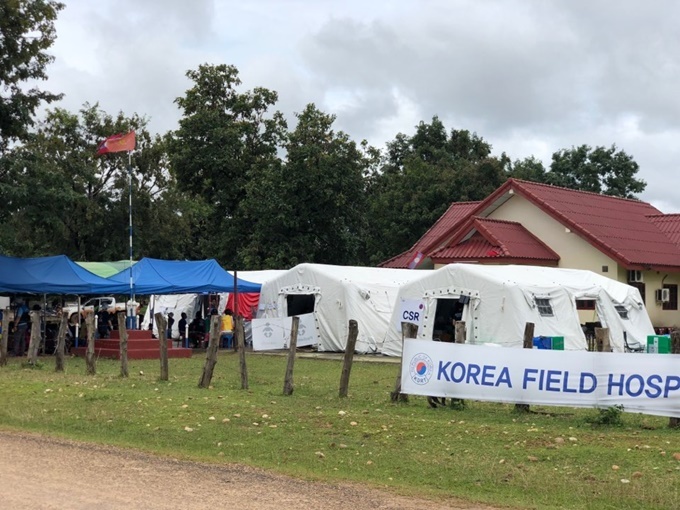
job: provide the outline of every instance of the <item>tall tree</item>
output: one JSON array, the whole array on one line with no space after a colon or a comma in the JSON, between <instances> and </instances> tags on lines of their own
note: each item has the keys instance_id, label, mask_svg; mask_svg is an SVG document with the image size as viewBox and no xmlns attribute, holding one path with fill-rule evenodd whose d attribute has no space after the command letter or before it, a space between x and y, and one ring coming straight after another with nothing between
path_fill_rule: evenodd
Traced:
<instances>
[{"instance_id":1,"label":"tall tree","mask_svg":"<svg viewBox=\"0 0 680 510\"><path fill-rule=\"evenodd\" d=\"M187 235L190 229L184 225L188 219L176 210L183 203L171 195L166 201L166 196L172 188L171 176L168 172L163 140L159 137L152 138L145 128L146 120L136 115L128 118L121 113L115 118L99 110L97 106L86 105L77 115L58 108L47 113L45 120L23 144L12 148L0 159L0 163L7 172L0 180L0 190L6 198L0 206L4 209L8 228L0 231L0 247L2 251L20 256L66 254L77 260L114 260L128 258L128 201L129 195L127 157L124 153L96 157L97 143L111 134L136 129L138 146L133 158L133 190L135 246L135 256L151 255L162 257L183 255L182 231Z\"/></svg>"},{"instance_id":2,"label":"tall tree","mask_svg":"<svg viewBox=\"0 0 680 510\"><path fill-rule=\"evenodd\" d=\"M13 140L25 139L28 133L28 128L33 125L33 116L38 106L43 102L49 103L62 97L34 87L27 90L24 84L31 81L47 79L46 68L55 58L45 53L54 43L56 36L54 25L58 13L65 5L61 3L49 0L3 0L0 4L0 153L7 149Z\"/></svg>"},{"instance_id":3,"label":"tall tree","mask_svg":"<svg viewBox=\"0 0 680 510\"><path fill-rule=\"evenodd\" d=\"M627 198L634 198L636 193L644 191L646 182L635 177L639 169L638 165L631 156L618 150L614 144L609 148L599 146L594 149L587 145L569 148L553 153L550 171L547 176L548 183L565 187Z\"/></svg>"},{"instance_id":4,"label":"tall tree","mask_svg":"<svg viewBox=\"0 0 680 510\"><path fill-rule=\"evenodd\" d=\"M241 83L236 68L230 65L206 65L186 73L194 84L183 96L175 99L183 114L170 148L172 170L184 192L202 199L208 208L208 215L199 249L205 256L216 257L225 264L232 264L236 259L235 249L248 233L241 230L243 222L233 220L243 198L246 183L259 173L277 163L277 153L285 131L285 121L280 113L269 114L269 109L277 102L277 94L263 87L241 93L236 90Z\"/></svg>"},{"instance_id":5,"label":"tall tree","mask_svg":"<svg viewBox=\"0 0 680 510\"><path fill-rule=\"evenodd\" d=\"M368 186L369 213L368 218L367 251L370 255L369 263L378 263L409 248L443 213L452 202L483 199L505 180L504 169L508 162L504 155L500 158L491 156L491 146L480 137L465 130L452 130L449 134L439 118L434 117L429 124L421 122L411 137L401 134L388 144L384 163L370 176Z\"/></svg>"},{"instance_id":6,"label":"tall tree","mask_svg":"<svg viewBox=\"0 0 680 510\"><path fill-rule=\"evenodd\" d=\"M356 264L359 260L365 216L364 174L368 161L362 152L345 133L332 130L336 116L325 114L311 104L297 115L298 123L296 129L288 135L285 147L287 156L285 164L273 164L247 184L247 199L242 203L244 216L250 218L251 234L242 254L246 267L271 268L289 267L304 262L339 264Z\"/></svg>"}]
</instances>

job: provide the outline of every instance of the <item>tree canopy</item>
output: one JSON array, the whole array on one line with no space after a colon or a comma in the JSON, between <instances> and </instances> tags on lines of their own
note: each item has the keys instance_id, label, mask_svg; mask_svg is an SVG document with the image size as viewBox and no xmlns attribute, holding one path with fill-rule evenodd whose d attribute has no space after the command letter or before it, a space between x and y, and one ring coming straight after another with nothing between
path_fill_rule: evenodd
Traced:
<instances>
[{"instance_id":1,"label":"tree canopy","mask_svg":"<svg viewBox=\"0 0 680 510\"><path fill-rule=\"evenodd\" d=\"M359 260L365 219L364 178L367 159L345 133L333 131L334 116L325 114L311 104L297 115L298 123L296 129L288 134L285 142L286 162L271 165L259 176L248 183L244 211L249 219L250 232L246 233L243 257L246 267L287 267L310 260L320 263L339 264L354 264Z\"/></svg>"},{"instance_id":2,"label":"tree canopy","mask_svg":"<svg viewBox=\"0 0 680 510\"><path fill-rule=\"evenodd\" d=\"M261 87L243 91L237 67L224 64L204 64L186 72L192 86L174 101L182 113L177 130L161 134L149 133L146 118L138 113L112 115L86 103L78 113L59 108L48 109L38 123L35 117L38 106L57 100L61 96L25 85L47 77L46 68L53 58L46 53L56 38L54 20L64 4L47 0L7 0L0 4L0 140L0 222L0 253L21 256L64 254L78 260L118 260L128 255L129 176L132 180L134 255L173 259L215 258L226 266L247 269L288 267L304 261L334 264L376 264L410 248L453 202L482 200L510 177L630 198L643 191L646 183L636 178L639 168L633 157L616 148L580 146L554 152L549 170L534 156L512 162L505 154L494 155L490 143L477 134L464 129L448 129L438 117L419 123L411 134L399 133L380 150L335 128L336 118L311 103L295 115L296 124L290 131L283 115L276 110L277 92ZM96 157L96 147L105 137L135 129L137 140L130 173L124 152Z\"/></svg>"},{"instance_id":3,"label":"tree canopy","mask_svg":"<svg viewBox=\"0 0 680 510\"><path fill-rule=\"evenodd\" d=\"M49 103L60 98L60 95L41 90L35 87L25 90L24 84L31 81L47 79L46 68L55 58L45 52L52 46L56 38L54 23L60 10L65 6L61 3L49 0L3 0L0 5L0 152L6 150L10 142L17 139L25 139L34 121L35 111L41 103Z\"/></svg>"},{"instance_id":4,"label":"tree canopy","mask_svg":"<svg viewBox=\"0 0 680 510\"><path fill-rule=\"evenodd\" d=\"M382 261L407 249L442 215L452 202L481 200L505 181L504 168L507 162L505 156L497 157L491 156L491 145L475 134L465 130L452 130L448 132L441 121L436 116L429 124L422 122L417 126L415 135L398 134L394 140L388 143L385 157L382 163L369 177L367 198L369 202L367 252L371 263Z\"/></svg>"}]
</instances>

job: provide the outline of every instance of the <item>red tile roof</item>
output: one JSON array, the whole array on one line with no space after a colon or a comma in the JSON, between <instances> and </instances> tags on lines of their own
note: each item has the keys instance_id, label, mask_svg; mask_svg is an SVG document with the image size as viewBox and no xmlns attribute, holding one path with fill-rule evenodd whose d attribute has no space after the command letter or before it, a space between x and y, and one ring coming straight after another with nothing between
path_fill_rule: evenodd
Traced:
<instances>
[{"instance_id":1,"label":"red tile roof","mask_svg":"<svg viewBox=\"0 0 680 510\"><path fill-rule=\"evenodd\" d=\"M624 266L630 269L680 268L680 248L648 217L662 214L650 204L636 200L620 198L513 179L509 180L480 204L475 212L489 208L511 190L525 198Z\"/></svg>"},{"instance_id":2,"label":"red tile roof","mask_svg":"<svg viewBox=\"0 0 680 510\"><path fill-rule=\"evenodd\" d=\"M437 248L446 241L449 233L468 219L470 212L475 209L480 202L461 202L459 203L452 203L442 216L425 233L409 250L404 252L381 263L380 267L403 268L408 268L408 264L413 258L416 253L420 252L427 256L432 251Z\"/></svg>"},{"instance_id":3,"label":"red tile roof","mask_svg":"<svg viewBox=\"0 0 680 510\"><path fill-rule=\"evenodd\" d=\"M647 217L674 243L680 247L680 214L668 214L664 215L652 215Z\"/></svg>"},{"instance_id":4,"label":"red tile roof","mask_svg":"<svg viewBox=\"0 0 680 510\"><path fill-rule=\"evenodd\" d=\"M435 251L430 256L435 263L444 264L468 260L492 259L496 262L509 263L530 263L536 265L556 265L561 257L526 229L519 223L511 221L475 217L458 230L457 238L443 248Z\"/></svg>"},{"instance_id":5,"label":"red tile roof","mask_svg":"<svg viewBox=\"0 0 680 510\"><path fill-rule=\"evenodd\" d=\"M408 263L419 250L428 258L447 241L459 242L470 229L464 222L474 216L486 217L514 195L522 196L547 214L627 269L680 270L680 217L676 215L664 215L652 205L638 200L615 197L515 179L511 178L485 199L477 203L452 204L450 208L416 244L413 248L381 264L387 267L407 267Z\"/></svg>"}]
</instances>

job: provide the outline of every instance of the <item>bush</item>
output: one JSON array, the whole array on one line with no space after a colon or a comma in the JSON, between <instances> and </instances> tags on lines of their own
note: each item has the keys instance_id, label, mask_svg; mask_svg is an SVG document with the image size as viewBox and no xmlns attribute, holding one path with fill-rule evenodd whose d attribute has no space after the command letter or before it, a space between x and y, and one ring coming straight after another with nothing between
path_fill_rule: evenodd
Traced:
<instances>
[{"instance_id":1,"label":"bush","mask_svg":"<svg viewBox=\"0 0 680 510\"><path fill-rule=\"evenodd\" d=\"M606 408L602 408L598 409L598 416L585 418L587 422L594 425L607 426L623 426L622 414L624 409L624 405L616 405Z\"/></svg>"}]
</instances>

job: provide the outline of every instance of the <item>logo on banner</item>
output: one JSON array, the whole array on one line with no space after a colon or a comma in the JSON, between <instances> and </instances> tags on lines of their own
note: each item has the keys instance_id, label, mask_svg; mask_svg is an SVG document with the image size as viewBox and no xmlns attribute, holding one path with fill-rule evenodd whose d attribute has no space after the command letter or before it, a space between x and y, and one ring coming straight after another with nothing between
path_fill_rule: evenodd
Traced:
<instances>
[{"instance_id":1,"label":"logo on banner","mask_svg":"<svg viewBox=\"0 0 680 510\"><path fill-rule=\"evenodd\" d=\"M409 364L409 371L411 379L415 384L423 385L428 383L434 371L434 364L430 356L424 353L419 353L414 355Z\"/></svg>"},{"instance_id":2,"label":"logo on banner","mask_svg":"<svg viewBox=\"0 0 680 510\"><path fill-rule=\"evenodd\" d=\"M272 327L271 327L269 323L266 323L264 328L263 329L264 336L267 338L271 338L273 334L274 331Z\"/></svg>"}]
</instances>

